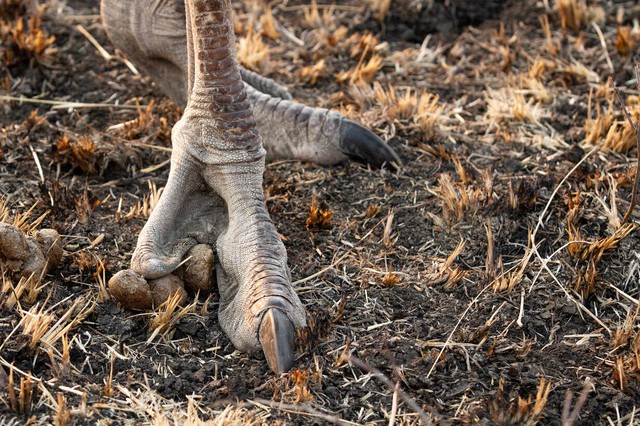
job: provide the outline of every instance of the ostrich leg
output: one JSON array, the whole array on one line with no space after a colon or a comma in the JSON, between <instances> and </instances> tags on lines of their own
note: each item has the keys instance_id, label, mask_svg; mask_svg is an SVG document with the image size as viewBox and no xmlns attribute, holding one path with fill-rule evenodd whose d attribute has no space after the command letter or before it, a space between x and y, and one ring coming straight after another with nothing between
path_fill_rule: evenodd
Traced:
<instances>
[{"instance_id":1,"label":"ostrich leg","mask_svg":"<svg viewBox=\"0 0 640 426\"><path fill-rule=\"evenodd\" d=\"M246 84L246 88L259 132L262 136L268 160L287 159L309 161L324 165L332 165L351 159L378 167L385 165L392 167L401 163L392 149L371 131L335 112L320 108L312 108L290 100L290 96L286 89L269 79L240 67L241 75ZM152 77L165 92L177 103L184 108L188 97L188 66L187 33L184 4L178 0L102 0L101 11L104 23L112 41L137 66Z\"/></svg>"},{"instance_id":2,"label":"ostrich leg","mask_svg":"<svg viewBox=\"0 0 640 426\"><path fill-rule=\"evenodd\" d=\"M167 184L159 202L141 233L132 260L132 269L150 279L168 275L176 268L189 248L200 241L216 245L219 262L217 276L220 297L219 320L222 328L238 350L249 351L262 347L270 367L277 373L287 371L293 364L295 328L306 326L304 308L291 286L285 249L267 212L262 188L265 154L236 60L230 0L186 0L189 94L183 116L173 128L171 168Z\"/></svg>"}]
</instances>

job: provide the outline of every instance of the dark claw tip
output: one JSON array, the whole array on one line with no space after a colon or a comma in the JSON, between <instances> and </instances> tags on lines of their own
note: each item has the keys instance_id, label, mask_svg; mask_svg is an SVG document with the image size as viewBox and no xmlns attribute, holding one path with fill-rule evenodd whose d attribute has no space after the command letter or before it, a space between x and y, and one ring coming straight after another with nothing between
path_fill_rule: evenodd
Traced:
<instances>
[{"instance_id":1,"label":"dark claw tip","mask_svg":"<svg viewBox=\"0 0 640 426\"><path fill-rule=\"evenodd\" d=\"M269 366L278 375L288 372L292 368L294 359L295 347L295 329L292 323L284 313L277 309L271 308L264 314L259 331L259 339Z\"/></svg>"},{"instance_id":2,"label":"dark claw tip","mask_svg":"<svg viewBox=\"0 0 640 426\"><path fill-rule=\"evenodd\" d=\"M401 164L401 161L395 152L386 143L370 130L363 126L348 119L344 119L341 125L340 130L341 135L340 146L340 150L354 160L380 168L385 165L396 171Z\"/></svg>"}]
</instances>

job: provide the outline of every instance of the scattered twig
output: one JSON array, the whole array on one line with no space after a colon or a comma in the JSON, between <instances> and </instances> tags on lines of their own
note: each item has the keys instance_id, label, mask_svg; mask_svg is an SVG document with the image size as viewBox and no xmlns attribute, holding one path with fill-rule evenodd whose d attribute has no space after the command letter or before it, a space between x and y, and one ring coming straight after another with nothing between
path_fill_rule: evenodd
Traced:
<instances>
[{"instance_id":1,"label":"scattered twig","mask_svg":"<svg viewBox=\"0 0 640 426\"><path fill-rule=\"evenodd\" d=\"M601 45L602 46L605 58L611 72L614 73L615 69L612 63L609 55L607 49L607 44L605 40L604 36L600 28L596 22L595 21L591 23L598 35Z\"/></svg>"},{"instance_id":2,"label":"scattered twig","mask_svg":"<svg viewBox=\"0 0 640 426\"><path fill-rule=\"evenodd\" d=\"M610 79L611 83L616 95L621 108L626 118L634 133L637 144L637 156L636 173L633 184L631 200L623 219L621 225L627 224L633 210L637 204L637 191L640 178L640 126L635 125L627 109L620 92L613 79ZM635 66L636 84L639 94L640 92L640 66Z\"/></svg>"},{"instance_id":3,"label":"scattered twig","mask_svg":"<svg viewBox=\"0 0 640 426\"><path fill-rule=\"evenodd\" d=\"M391 411L389 415L389 426L394 426L395 424L396 417L398 408L398 393L400 386L400 382L397 382L396 385L392 400L392 406Z\"/></svg>"},{"instance_id":4,"label":"scattered twig","mask_svg":"<svg viewBox=\"0 0 640 426\"><path fill-rule=\"evenodd\" d=\"M357 368L374 376L390 390L398 395L414 412L420 416L420 418L425 425L432 425L432 422L422 408L405 392L379 370L354 356L343 354L342 359L357 367Z\"/></svg>"},{"instance_id":5,"label":"scattered twig","mask_svg":"<svg viewBox=\"0 0 640 426\"><path fill-rule=\"evenodd\" d=\"M454 327L448 336L447 339L441 349L434 361L428 373L427 374L426 378L430 377L436 366L445 349L450 345L450 342L454 334L460 325L462 321L470 310L473 305L477 303L480 297L487 289L493 287L489 284L482 288L482 289L474 298L469 304L458 320Z\"/></svg>"},{"instance_id":6,"label":"scattered twig","mask_svg":"<svg viewBox=\"0 0 640 426\"><path fill-rule=\"evenodd\" d=\"M37 167L41 181L42 185L43 184L45 183L45 179L41 163L38 156L36 152L31 144L29 144L29 147L34 159L34 161Z\"/></svg>"},{"instance_id":7,"label":"scattered twig","mask_svg":"<svg viewBox=\"0 0 640 426\"><path fill-rule=\"evenodd\" d=\"M383 219L377 223L359 240L351 247L339 258L328 266L315 273L311 275L296 281L291 284L294 286L304 283L320 276L332 269L345 259L351 252L363 242L366 238L370 236L375 229L385 220Z\"/></svg>"},{"instance_id":8,"label":"scattered twig","mask_svg":"<svg viewBox=\"0 0 640 426\"><path fill-rule=\"evenodd\" d=\"M5 95L0 95L0 101L11 101L25 103L30 103L48 105L53 105L52 109L83 108L105 108L128 109L138 110L141 107L146 107L146 105L130 105L118 104L96 103L90 103L74 102L51 100L31 98L27 98L22 96L17 97Z\"/></svg>"},{"instance_id":9,"label":"scattered twig","mask_svg":"<svg viewBox=\"0 0 640 426\"><path fill-rule=\"evenodd\" d=\"M94 46L103 58L107 61L112 60L113 56L107 52L107 50L101 45L99 43L82 25L78 24L76 27L77 30L87 38L90 43Z\"/></svg>"},{"instance_id":10,"label":"scattered twig","mask_svg":"<svg viewBox=\"0 0 640 426\"><path fill-rule=\"evenodd\" d=\"M573 392L570 390L566 392L562 413L562 426L573 426L575 423L581 410L584 405L591 390L592 384L588 379L584 385L583 389L580 394L573 409L571 409L571 405L573 400Z\"/></svg>"},{"instance_id":11,"label":"scattered twig","mask_svg":"<svg viewBox=\"0 0 640 426\"><path fill-rule=\"evenodd\" d=\"M311 416L333 424L344 425L357 425L357 423L346 421L336 416L323 413L306 404L291 404L258 398L246 401L254 406L260 407L264 406L281 411L294 414Z\"/></svg>"}]
</instances>

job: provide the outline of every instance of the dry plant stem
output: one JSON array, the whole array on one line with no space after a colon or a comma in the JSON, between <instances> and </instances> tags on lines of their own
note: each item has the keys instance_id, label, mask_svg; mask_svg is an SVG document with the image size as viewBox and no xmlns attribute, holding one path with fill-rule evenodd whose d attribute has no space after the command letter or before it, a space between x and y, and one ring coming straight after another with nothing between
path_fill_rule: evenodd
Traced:
<instances>
[{"instance_id":1,"label":"dry plant stem","mask_svg":"<svg viewBox=\"0 0 640 426\"><path fill-rule=\"evenodd\" d=\"M626 107L619 90L614 81L610 79L613 88L616 94L619 103L626 118L634 132L637 144L637 154L636 175L635 175L630 204L623 218L621 225L623 225L627 223L637 203L637 191L640 178L639 174L640 162L640 126L635 125ZM636 66L635 69L636 83L639 94L640 92L640 66Z\"/></svg>"},{"instance_id":2,"label":"dry plant stem","mask_svg":"<svg viewBox=\"0 0 640 426\"><path fill-rule=\"evenodd\" d=\"M562 413L562 426L573 426L575 423L581 410L586 402L588 395L591 390L591 384L588 379L584 385L583 389L580 394L573 409L571 409L571 405L573 397L573 393L570 391L568 391L565 397Z\"/></svg>"},{"instance_id":3,"label":"dry plant stem","mask_svg":"<svg viewBox=\"0 0 640 426\"><path fill-rule=\"evenodd\" d=\"M145 107L148 105L124 105L100 103L89 103L75 102L51 100L30 98L22 97L24 96L17 97L5 95L0 95L0 101L12 101L22 103L30 103L48 105L53 105L52 109L89 108L102 108L125 109L137 110L141 107Z\"/></svg>"},{"instance_id":4,"label":"dry plant stem","mask_svg":"<svg viewBox=\"0 0 640 426\"><path fill-rule=\"evenodd\" d=\"M251 400L247 400L248 403L261 408L265 406L277 410L294 414L311 416L332 424L343 425L357 425L357 423L346 421L338 417L323 413L306 404L285 404L287 403L273 401L260 398L258 398Z\"/></svg>"},{"instance_id":5,"label":"dry plant stem","mask_svg":"<svg viewBox=\"0 0 640 426\"><path fill-rule=\"evenodd\" d=\"M469 304L465 310L448 336L445 342L433 363L428 373L427 374L426 378L430 377L436 366L445 349L449 346L452 338L455 332L458 328L465 317L470 310L473 305L477 303L481 295L488 289L492 287L490 284L482 288L482 289L474 298Z\"/></svg>"},{"instance_id":6,"label":"dry plant stem","mask_svg":"<svg viewBox=\"0 0 640 426\"><path fill-rule=\"evenodd\" d=\"M596 22L591 22L591 24L597 33L600 41L607 64L608 65L611 72L614 73L615 69L612 63L609 55L607 49L607 44L604 36L600 28Z\"/></svg>"},{"instance_id":7,"label":"dry plant stem","mask_svg":"<svg viewBox=\"0 0 640 426\"><path fill-rule=\"evenodd\" d=\"M572 296L560 282L547 265L550 260L558 251L554 252L552 256L544 258L540 255L535 239L538 231L543 224L544 217L549 209L553 200L557 195L560 189L572 174L590 157L599 150L603 142L603 140L596 145L586 154L582 158L564 177L554 190L538 219L535 228L531 235L531 244L536 256L541 261L541 266L529 288L529 293L531 293L535 284L543 269L547 271L556 283L565 294L568 299L575 303L577 307L585 312L611 335L611 330L582 304Z\"/></svg>"},{"instance_id":8,"label":"dry plant stem","mask_svg":"<svg viewBox=\"0 0 640 426\"><path fill-rule=\"evenodd\" d=\"M322 275L332 269L345 259L350 253L372 234L372 232L386 219L382 219L377 223L359 240L351 247L338 259L328 266L313 274L292 283L293 287L298 285L309 281Z\"/></svg>"},{"instance_id":9,"label":"dry plant stem","mask_svg":"<svg viewBox=\"0 0 640 426\"><path fill-rule=\"evenodd\" d=\"M374 367L369 365L355 356L347 355L343 355L341 359L345 360L365 372L371 374L386 386L392 392L397 393L400 398L417 414L418 414L424 425L432 425L432 422L422 408L405 392L401 389L397 387L398 386L381 372L381 371Z\"/></svg>"},{"instance_id":10,"label":"dry plant stem","mask_svg":"<svg viewBox=\"0 0 640 426\"><path fill-rule=\"evenodd\" d=\"M398 393L400 386L400 382L397 382L396 385L392 400L392 407L391 412L389 415L389 426L394 426L396 418L398 406Z\"/></svg>"}]
</instances>

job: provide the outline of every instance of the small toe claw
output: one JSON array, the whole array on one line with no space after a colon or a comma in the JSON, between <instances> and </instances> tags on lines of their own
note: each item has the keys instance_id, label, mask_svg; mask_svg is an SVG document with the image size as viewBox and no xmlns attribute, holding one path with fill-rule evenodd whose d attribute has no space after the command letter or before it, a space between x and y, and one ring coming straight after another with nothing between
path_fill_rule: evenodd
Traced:
<instances>
[{"instance_id":1,"label":"small toe claw","mask_svg":"<svg viewBox=\"0 0 640 426\"><path fill-rule=\"evenodd\" d=\"M282 374L290 370L293 365L295 349L295 329L291 321L284 313L277 309L271 308L264 314L259 331L259 339L269 366L277 375Z\"/></svg>"},{"instance_id":2,"label":"small toe claw","mask_svg":"<svg viewBox=\"0 0 640 426\"><path fill-rule=\"evenodd\" d=\"M370 130L363 126L350 120L345 119L340 126L340 148L342 152L354 160L380 168L385 164L395 170L401 165L401 161L395 152L389 146Z\"/></svg>"},{"instance_id":3,"label":"small toe claw","mask_svg":"<svg viewBox=\"0 0 640 426\"><path fill-rule=\"evenodd\" d=\"M155 255L153 253L143 250L136 250L133 255L130 268L147 279L156 279L161 278L173 272L182 259L176 256L163 258Z\"/></svg>"}]
</instances>

